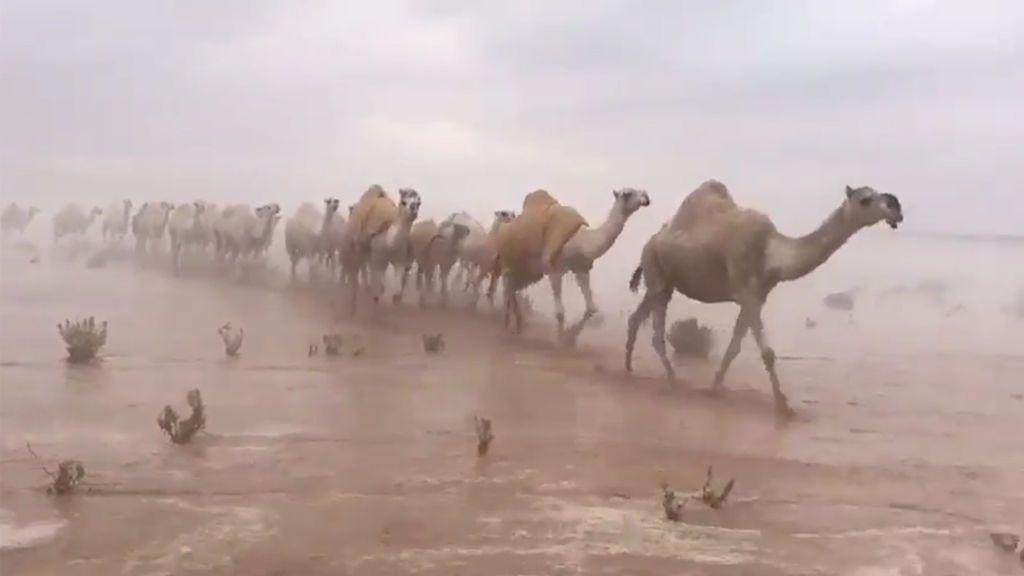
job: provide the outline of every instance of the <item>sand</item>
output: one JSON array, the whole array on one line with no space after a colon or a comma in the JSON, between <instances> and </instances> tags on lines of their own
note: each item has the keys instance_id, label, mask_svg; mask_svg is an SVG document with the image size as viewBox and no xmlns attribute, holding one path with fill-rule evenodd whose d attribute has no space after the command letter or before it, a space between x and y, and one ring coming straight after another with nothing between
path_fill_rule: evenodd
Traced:
<instances>
[{"instance_id":1,"label":"sand","mask_svg":"<svg viewBox=\"0 0 1024 576\"><path fill-rule=\"evenodd\" d=\"M523 338L504 334L495 316L406 306L338 320L332 292L271 282L244 282L195 273L173 278L162 265L112 262L95 269L44 254L35 265L24 251L7 249L0 268L0 567L4 575L295 574L826 574L830 575L1021 574L1021 566L988 542L988 530L1024 528L1023 357L915 345L901 350L866 339L871 323L821 315L818 329L780 330L780 374L799 417L789 423L775 420L765 375L749 349L736 364L723 399L705 395L713 366L690 362L678 368L693 389L670 389L661 379L643 331L636 376L623 374L620 312L616 311L573 352L557 348L550 325L534 320ZM99 364L67 366L55 324L80 314L110 321L110 336ZM664 520L659 499L662 481L681 491L698 489L710 464L721 482L736 477L734 494L721 512L690 503L680 524ZM187 446L171 444L154 422L165 403L184 409L185 392L201 388L209 427ZM27 440L51 467L64 457L84 461L90 484L75 495L58 498L45 493L46 477L24 448ZM245 343L238 358L225 358L216 329L226 321L245 328ZM340 357L307 356L309 344L330 331L344 334ZM493 419L496 438L485 458L476 455L475 414ZM420 335L443 331L447 347L440 355L424 355ZM906 325L889 337L906 339Z\"/></svg>"}]
</instances>

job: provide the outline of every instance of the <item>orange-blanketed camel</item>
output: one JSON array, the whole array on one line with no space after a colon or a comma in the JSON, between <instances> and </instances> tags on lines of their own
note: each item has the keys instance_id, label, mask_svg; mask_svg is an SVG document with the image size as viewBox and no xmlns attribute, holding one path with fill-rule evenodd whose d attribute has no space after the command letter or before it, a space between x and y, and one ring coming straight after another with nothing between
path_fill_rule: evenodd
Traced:
<instances>
[{"instance_id":1,"label":"orange-blanketed camel","mask_svg":"<svg viewBox=\"0 0 1024 576\"><path fill-rule=\"evenodd\" d=\"M516 323L515 332L522 332L523 319L519 304L518 292L542 279L545 275L554 271L563 247L587 223L575 209L561 204L546 190L536 190L525 197L521 214L498 230L495 243L497 254L492 263L480 272L482 278L491 273L491 279L488 297L493 297L498 271L503 281L505 304L505 325L508 326L513 315Z\"/></svg>"},{"instance_id":2,"label":"orange-blanketed camel","mask_svg":"<svg viewBox=\"0 0 1024 576\"><path fill-rule=\"evenodd\" d=\"M740 350L741 341L749 330L753 333L771 383L777 409L784 414L792 413L775 371L775 353L765 340L761 311L769 293L780 282L796 280L810 273L822 264L856 232L884 220L894 230L903 219L900 202L895 195L878 193L870 187L848 188L842 203L814 232L798 237L789 237L778 232L769 217L757 211L738 206L722 183L710 179L685 198L673 218L645 244L639 266L631 279L630 288L636 292L642 277L646 286L644 298L629 318L625 362L627 371L632 371L632 356L638 329L648 316L653 315L653 345L670 380L676 377L665 349L665 329L667 306L675 290L694 300L707 303L734 302L741 306L730 341L714 379L714 390L720 392L726 372Z\"/></svg>"}]
</instances>

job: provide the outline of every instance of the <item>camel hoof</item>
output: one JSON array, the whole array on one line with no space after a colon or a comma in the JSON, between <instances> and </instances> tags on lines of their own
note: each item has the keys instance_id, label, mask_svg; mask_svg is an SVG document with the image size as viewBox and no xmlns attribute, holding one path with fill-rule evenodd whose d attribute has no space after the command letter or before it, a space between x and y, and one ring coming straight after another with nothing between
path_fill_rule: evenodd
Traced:
<instances>
[{"instance_id":1,"label":"camel hoof","mask_svg":"<svg viewBox=\"0 0 1024 576\"><path fill-rule=\"evenodd\" d=\"M777 416L784 420L791 420L796 417L796 412L789 405L787 401L783 400L781 401L777 401L775 407Z\"/></svg>"},{"instance_id":2,"label":"camel hoof","mask_svg":"<svg viewBox=\"0 0 1024 576\"><path fill-rule=\"evenodd\" d=\"M560 333L558 337L558 341L560 345L564 348L570 349L575 347L578 341L578 334L568 333Z\"/></svg>"}]
</instances>

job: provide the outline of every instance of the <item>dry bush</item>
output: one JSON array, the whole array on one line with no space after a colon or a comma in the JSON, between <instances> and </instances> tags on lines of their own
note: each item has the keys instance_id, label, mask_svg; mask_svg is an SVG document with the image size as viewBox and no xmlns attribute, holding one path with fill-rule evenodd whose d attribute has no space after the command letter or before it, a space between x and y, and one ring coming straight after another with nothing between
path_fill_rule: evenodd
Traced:
<instances>
[{"instance_id":1,"label":"dry bush","mask_svg":"<svg viewBox=\"0 0 1024 576\"><path fill-rule=\"evenodd\" d=\"M689 357L703 359L708 359L714 344L714 336L712 330L708 327L700 325L694 317L674 322L670 329L667 339L672 346L676 355L680 357Z\"/></svg>"},{"instance_id":2,"label":"dry bush","mask_svg":"<svg viewBox=\"0 0 1024 576\"><path fill-rule=\"evenodd\" d=\"M167 433L173 443L180 444L187 443L201 430L205 427L205 409L199 389L192 389L187 394L187 401L192 411L189 418L181 420L178 414L170 405L166 406L157 419L158 426Z\"/></svg>"},{"instance_id":3,"label":"dry bush","mask_svg":"<svg viewBox=\"0 0 1024 576\"><path fill-rule=\"evenodd\" d=\"M66 319L63 324L58 324L58 330L66 345L69 361L73 363L85 363L93 360L100 349L105 345L107 336L107 321L97 325L93 317L73 322Z\"/></svg>"}]
</instances>

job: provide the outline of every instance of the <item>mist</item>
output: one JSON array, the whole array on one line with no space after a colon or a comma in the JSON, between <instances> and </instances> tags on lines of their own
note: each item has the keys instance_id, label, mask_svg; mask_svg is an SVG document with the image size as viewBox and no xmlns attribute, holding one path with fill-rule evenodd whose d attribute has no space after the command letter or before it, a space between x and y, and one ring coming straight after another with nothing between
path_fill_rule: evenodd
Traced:
<instances>
[{"instance_id":1,"label":"mist","mask_svg":"<svg viewBox=\"0 0 1024 576\"><path fill-rule=\"evenodd\" d=\"M698 573L1017 573L1017 560L992 548L990 533L1024 531L1024 464L1019 447L1024 368L1024 146L1024 3L1015 0L701 1L564 0L559 2L171 0L0 0L0 204L42 209L23 231L5 230L0 263L0 564L13 573L52 573L75 565L81 574L280 573ZM591 274L598 315L573 347L556 336L552 290L546 278L532 287L525 335L502 325L502 303L474 307L460 284L448 305L423 301L413 284L394 302L398 274L388 274L381 303L340 281L327 259L309 258L290 279L284 229L305 203L351 205L373 184L419 191L419 222L465 211L488 227L496 210L522 210L524 195L540 187L579 211L592 228L604 221L622 187L647 191L651 204L637 210ZM643 300L627 286L645 245L691 191L709 179L723 181L738 204L766 213L784 235L806 235L847 199L847 185L898 195L905 219L897 231L881 224L861 230L809 276L777 286L763 308L764 329L796 416L775 413L765 357L749 337L721 390L711 386L738 315L736 303L708 305L674 294L668 321L694 318L714 336L710 358L671 357L680 379L667 381L644 324L632 373L622 366L627 317ZM102 216L84 233L55 238L54 215L71 203L120 215L126 198L137 215L144 203L214 203L223 221L231 204L279 204L281 221L266 253L227 259L219 240L188 248L179 267L168 238L101 237ZM155 414L201 388L209 423L190 443L170 443L153 424ZM720 511L693 500L679 525L661 517L662 490L697 490L713 466L717 485L736 477L736 494ZM68 362L54 324L90 317L109 323L102 350L84 366ZM60 501L40 487L41 468L65 458L81 459L92 483ZM476 417L493 419L497 435L490 456L474 451ZM567 273L563 292L570 322L584 313L582 291ZM854 302L846 311L826 304L837 293ZM442 350L425 353L425 338L443 336ZM320 353L331 340L341 353Z\"/></svg>"}]
</instances>

